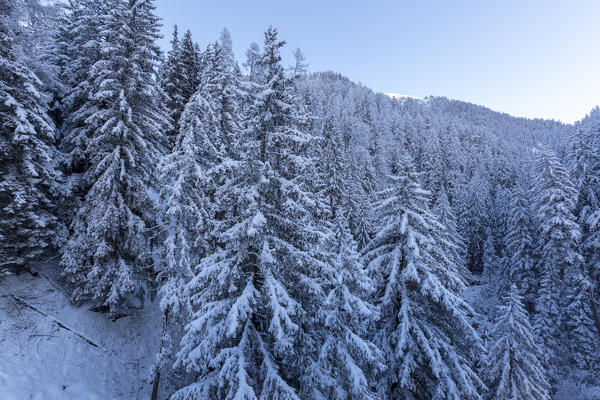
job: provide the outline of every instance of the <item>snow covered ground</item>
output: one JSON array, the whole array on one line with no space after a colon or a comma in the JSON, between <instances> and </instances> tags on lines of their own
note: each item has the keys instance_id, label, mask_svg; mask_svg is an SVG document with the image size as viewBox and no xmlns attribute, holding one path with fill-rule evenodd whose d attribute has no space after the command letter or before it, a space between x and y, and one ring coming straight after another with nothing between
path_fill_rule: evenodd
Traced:
<instances>
[{"instance_id":1,"label":"snow covered ground","mask_svg":"<svg viewBox=\"0 0 600 400\"><path fill-rule=\"evenodd\" d=\"M149 399L151 390L150 371L157 350L160 331L160 319L155 303L113 322L104 315L90 311L85 307L76 307L69 303L65 294L46 276L34 277L28 274L10 276L0 284L0 400L50 400L61 399L86 400ZM93 346L72 332L60 327L53 318L96 343L99 347ZM14 299L11 295L16 295L49 316L44 316Z\"/></svg>"},{"instance_id":2,"label":"snow covered ground","mask_svg":"<svg viewBox=\"0 0 600 400\"><path fill-rule=\"evenodd\" d=\"M90 311L85 307L76 307L69 303L66 295L52 277L24 275L10 276L0 283L0 400L92 400L149 399L151 390L150 373L158 345L160 330L160 317L156 304L148 304L143 310L133 311L129 315L113 322L104 315ZM554 400L600 400L600 387L594 385L592 373L583 371L570 371L567 378L558 383ZM495 299L487 293L487 284L469 286L465 292L465 298L480 312L489 313L495 305ZM48 315L42 315L14 299L13 294ZM80 334L100 347L94 347L76 334ZM74 330L74 332L61 328L55 320Z\"/></svg>"}]
</instances>

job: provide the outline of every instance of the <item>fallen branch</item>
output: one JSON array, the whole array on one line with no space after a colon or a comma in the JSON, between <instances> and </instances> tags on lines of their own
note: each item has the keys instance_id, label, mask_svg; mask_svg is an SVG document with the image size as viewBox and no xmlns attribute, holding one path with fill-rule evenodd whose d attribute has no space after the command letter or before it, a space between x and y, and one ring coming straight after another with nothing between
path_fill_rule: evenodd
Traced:
<instances>
[{"instance_id":1,"label":"fallen branch","mask_svg":"<svg viewBox=\"0 0 600 400\"><path fill-rule=\"evenodd\" d=\"M9 292L10 295L15 301L24 305L30 309L50 319L59 326L59 327L68 331L79 337L89 344L95 347L100 348L100 346L94 342L59 320L45 312L32 305L28 303L24 300L17 296Z\"/></svg>"}]
</instances>

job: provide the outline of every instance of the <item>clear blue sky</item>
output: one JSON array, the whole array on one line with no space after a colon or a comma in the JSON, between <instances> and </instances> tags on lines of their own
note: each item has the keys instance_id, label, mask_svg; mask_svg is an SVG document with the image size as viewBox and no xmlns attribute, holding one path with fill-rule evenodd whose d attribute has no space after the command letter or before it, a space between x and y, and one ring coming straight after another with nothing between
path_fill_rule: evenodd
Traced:
<instances>
[{"instance_id":1,"label":"clear blue sky","mask_svg":"<svg viewBox=\"0 0 600 400\"><path fill-rule=\"evenodd\" d=\"M242 62L245 50L253 40L261 45L265 28L270 24L279 28L281 38L287 41L285 55L290 59L293 48L300 47L306 55L312 72L326 70L337 71L375 90L416 96L441 95L480 104L518 116L551 118L571 122L581 118L600 102L600 0L410 0L387 1L323 0L245 0L157 0L158 14L163 18L165 38L160 43L166 50L173 24L177 23L181 32L189 28L194 38L202 47L216 39L224 26L231 31L237 58Z\"/></svg>"}]
</instances>

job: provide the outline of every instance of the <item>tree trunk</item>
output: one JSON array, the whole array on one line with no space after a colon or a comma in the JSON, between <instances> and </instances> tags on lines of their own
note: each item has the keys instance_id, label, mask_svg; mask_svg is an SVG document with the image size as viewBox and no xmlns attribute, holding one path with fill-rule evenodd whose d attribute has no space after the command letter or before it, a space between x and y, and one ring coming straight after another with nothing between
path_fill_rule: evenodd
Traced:
<instances>
[{"instance_id":1,"label":"tree trunk","mask_svg":"<svg viewBox=\"0 0 600 400\"><path fill-rule=\"evenodd\" d=\"M158 400L158 393L160 377L160 372L158 366L157 366L154 379L152 392L151 399L152 400Z\"/></svg>"},{"instance_id":2,"label":"tree trunk","mask_svg":"<svg viewBox=\"0 0 600 400\"><path fill-rule=\"evenodd\" d=\"M158 400L158 394L160 378L160 365L158 359L155 368L155 370L151 400ZM168 324L169 308L164 311L164 320L162 336L159 350L159 354L161 354L164 346L164 339L166 332L168 328Z\"/></svg>"}]
</instances>

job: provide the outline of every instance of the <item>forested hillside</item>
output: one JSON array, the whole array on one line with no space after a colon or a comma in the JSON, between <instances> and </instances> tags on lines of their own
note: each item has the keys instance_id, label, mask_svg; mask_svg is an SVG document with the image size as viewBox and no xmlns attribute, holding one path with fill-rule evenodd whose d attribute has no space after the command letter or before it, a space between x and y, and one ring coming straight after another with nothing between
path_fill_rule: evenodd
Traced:
<instances>
[{"instance_id":1,"label":"forested hillside","mask_svg":"<svg viewBox=\"0 0 600 400\"><path fill-rule=\"evenodd\" d=\"M245 55L234 55L228 30L213 38L195 38L175 27L166 53L157 44L161 24L151 0L74 0L64 6L33 0L0 0L0 270L1 310L10 323L1 331L0 354L13 364L29 351L28 322L20 322L15 306L61 324L75 340L107 334L100 347L114 349L104 359L97 349L89 360L111 360L98 366L98 386L107 385L109 371L135 380L130 393L95 388L92 381L76 396L167 399L340 399L525 399L590 398L599 393L600 321L596 303L600 289L600 108L573 125L552 121L517 118L468 103L440 97L390 98L332 72L308 73L309 62L299 48L293 52L295 65L283 65L281 52L290 52L275 27L267 27L263 38L234 38L251 43ZM0 393L17 398L16 377L0 368ZM34 279L48 279L52 285L32 298L23 297ZM72 323L69 327L47 312L49 308ZM135 367L127 366L123 354L135 356ZM87 332L76 321L94 321ZM25 370L39 370L41 366L18 364ZM2 352L1 342L14 343ZM60 346L70 346L63 334ZM73 305L61 303L66 295Z\"/></svg>"}]
</instances>

